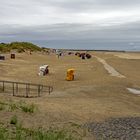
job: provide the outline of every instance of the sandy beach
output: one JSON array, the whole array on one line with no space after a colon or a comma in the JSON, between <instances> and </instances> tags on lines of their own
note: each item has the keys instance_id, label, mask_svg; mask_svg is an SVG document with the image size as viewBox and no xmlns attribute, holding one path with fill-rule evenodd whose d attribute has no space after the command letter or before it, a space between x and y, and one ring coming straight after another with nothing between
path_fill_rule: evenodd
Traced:
<instances>
[{"instance_id":1,"label":"sandy beach","mask_svg":"<svg viewBox=\"0 0 140 140\"><path fill-rule=\"evenodd\" d=\"M125 54L121 53L118 58L118 53L94 52L89 52L92 54L92 58L83 60L75 55L68 55L62 56L58 59L55 54L46 55L35 53L31 55L23 53L21 54L16 54L16 59L10 59L10 54L6 54L6 61L0 61L0 79L3 80L14 81L27 82L39 84L49 85L53 86L54 89L50 96L47 92L38 98L22 98L10 96L10 95L5 93L1 93L0 96L1 100L5 101L10 99L16 101L24 100L28 103L33 103L37 105L39 109L40 113L36 113L34 117L26 115L19 114L20 118L26 127L32 127L43 125L44 127L48 124L54 123L55 124L71 122L82 124L89 122L96 121L102 121L109 118L124 117L129 117L140 116L140 96L131 93L126 88L140 88L140 64L139 53L134 54L128 58L129 54ZM38 76L39 65L48 64L50 73L46 76ZM75 81L65 81L67 68L75 68ZM109 66L114 71L124 76L125 77L116 76L112 75L105 69L104 64L100 62L97 58L99 58ZM3 121L5 121L10 117L12 113L6 113L7 117L3 117L4 113L0 113L0 116ZM123 56L127 55L127 59ZM30 121L32 118L32 124Z\"/></svg>"}]
</instances>

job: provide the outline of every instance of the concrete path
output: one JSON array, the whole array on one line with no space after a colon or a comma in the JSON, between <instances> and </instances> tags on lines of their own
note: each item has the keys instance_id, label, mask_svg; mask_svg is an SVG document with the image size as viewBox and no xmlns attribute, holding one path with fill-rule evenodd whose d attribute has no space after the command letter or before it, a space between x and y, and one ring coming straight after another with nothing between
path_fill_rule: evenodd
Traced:
<instances>
[{"instance_id":1,"label":"concrete path","mask_svg":"<svg viewBox=\"0 0 140 140\"><path fill-rule=\"evenodd\" d=\"M125 78L125 76L116 71L113 67L108 64L105 60L96 56L95 56L99 62L103 64L105 69L106 69L111 76L113 76L121 78Z\"/></svg>"},{"instance_id":2,"label":"concrete path","mask_svg":"<svg viewBox=\"0 0 140 140\"><path fill-rule=\"evenodd\" d=\"M130 91L128 92L130 92L139 96L140 96L140 90L133 88L128 88L126 89Z\"/></svg>"}]
</instances>

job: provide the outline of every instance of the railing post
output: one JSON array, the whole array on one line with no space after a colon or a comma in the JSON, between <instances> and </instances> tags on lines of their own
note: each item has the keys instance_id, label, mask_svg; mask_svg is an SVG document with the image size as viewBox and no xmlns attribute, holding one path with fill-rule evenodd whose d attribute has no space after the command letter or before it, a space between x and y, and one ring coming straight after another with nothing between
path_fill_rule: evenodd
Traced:
<instances>
[{"instance_id":1,"label":"railing post","mask_svg":"<svg viewBox=\"0 0 140 140\"><path fill-rule=\"evenodd\" d=\"M13 97L15 95L14 86L14 82L12 83L13 85Z\"/></svg>"},{"instance_id":2,"label":"railing post","mask_svg":"<svg viewBox=\"0 0 140 140\"><path fill-rule=\"evenodd\" d=\"M49 96L50 94L51 91L50 90L50 85L49 88Z\"/></svg>"},{"instance_id":3,"label":"railing post","mask_svg":"<svg viewBox=\"0 0 140 140\"><path fill-rule=\"evenodd\" d=\"M40 85L40 94L44 93L43 92L43 85Z\"/></svg>"},{"instance_id":4,"label":"railing post","mask_svg":"<svg viewBox=\"0 0 140 140\"><path fill-rule=\"evenodd\" d=\"M28 84L28 93L30 96L30 84Z\"/></svg>"},{"instance_id":5,"label":"railing post","mask_svg":"<svg viewBox=\"0 0 140 140\"><path fill-rule=\"evenodd\" d=\"M53 90L53 87L51 86L49 86L49 96L50 94Z\"/></svg>"},{"instance_id":6,"label":"railing post","mask_svg":"<svg viewBox=\"0 0 140 140\"><path fill-rule=\"evenodd\" d=\"M4 81L3 80L3 89L2 89L4 93L5 87Z\"/></svg>"},{"instance_id":7,"label":"railing post","mask_svg":"<svg viewBox=\"0 0 140 140\"><path fill-rule=\"evenodd\" d=\"M38 97L40 97L40 85L38 85Z\"/></svg>"},{"instance_id":8,"label":"railing post","mask_svg":"<svg viewBox=\"0 0 140 140\"><path fill-rule=\"evenodd\" d=\"M28 97L28 91L29 87L28 89L28 84L26 84L26 97Z\"/></svg>"},{"instance_id":9,"label":"railing post","mask_svg":"<svg viewBox=\"0 0 140 140\"><path fill-rule=\"evenodd\" d=\"M14 96L18 95L20 90L20 86L18 85L23 85L24 93L24 97L29 97L30 96L30 92L33 92L31 91L35 89L32 89L32 86L36 86L38 94L38 98L39 97L41 96L43 92L48 92L49 94L50 96L50 94L53 90L53 87L51 86L45 86L41 84L42 85L38 84L34 84L26 83L19 82L5 81L0 81L2 84L2 91L4 92L6 88L7 85L5 84L7 83L11 85L10 88L12 85L12 92L13 96ZM11 88L10 89L11 91Z\"/></svg>"},{"instance_id":10,"label":"railing post","mask_svg":"<svg viewBox=\"0 0 140 140\"><path fill-rule=\"evenodd\" d=\"M16 83L16 94L18 94L18 83Z\"/></svg>"}]
</instances>

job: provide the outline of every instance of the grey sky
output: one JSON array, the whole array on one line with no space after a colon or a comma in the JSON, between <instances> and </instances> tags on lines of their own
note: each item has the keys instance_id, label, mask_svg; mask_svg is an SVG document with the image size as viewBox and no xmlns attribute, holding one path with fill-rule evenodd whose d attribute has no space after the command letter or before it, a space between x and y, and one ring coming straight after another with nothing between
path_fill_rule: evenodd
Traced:
<instances>
[{"instance_id":1,"label":"grey sky","mask_svg":"<svg viewBox=\"0 0 140 140\"><path fill-rule=\"evenodd\" d=\"M0 41L15 41L21 40L25 41L36 40L60 40L87 39L110 39L123 40L121 39L128 40L140 40L140 0L0 0Z\"/></svg>"}]
</instances>

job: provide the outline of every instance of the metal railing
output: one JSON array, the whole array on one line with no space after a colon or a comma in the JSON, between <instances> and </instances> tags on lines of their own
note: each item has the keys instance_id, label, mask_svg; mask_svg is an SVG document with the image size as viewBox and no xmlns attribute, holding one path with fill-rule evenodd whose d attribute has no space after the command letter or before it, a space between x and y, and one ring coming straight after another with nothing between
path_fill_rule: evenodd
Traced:
<instances>
[{"instance_id":1,"label":"metal railing","mask_svg":"<svg viewBox=\"0 0 140 140\"><path fill-rule=\"evenodd\" d=\"M40 84L36 84L28 83L21 82L5 81L1 81L0 79L0 92L7 93L9 93L13 95L14 96L25 97L29 98L27 97L39 97L44 93L48 92L49 94L53 91L53 87L52 86L48 86Z\"/></svg>"}]
</instances>

